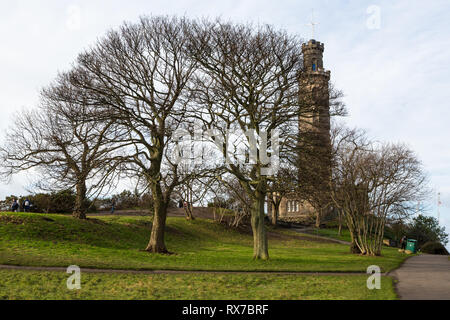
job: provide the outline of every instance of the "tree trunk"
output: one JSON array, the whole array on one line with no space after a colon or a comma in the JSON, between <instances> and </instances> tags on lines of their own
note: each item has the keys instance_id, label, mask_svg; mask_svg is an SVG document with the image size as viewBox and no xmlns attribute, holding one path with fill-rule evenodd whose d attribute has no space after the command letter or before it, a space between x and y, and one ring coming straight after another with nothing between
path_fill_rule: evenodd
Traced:
<instances>
[{"instance_id":1,"label":"tree trunk","mask_svg":"<svg viewBox=\"0 0 450 320\"><path fill-rule=\"evenodd\" d=\"M278 201L274 203L272 203L272 225L276 226L278 222L279 212L280 202Z\"/></svg>"},{"instance_id":2,"label":"tree trunk","mask_svg":"<svg viewBox=\"0 0 450 320\"><path fill-rule=\"evenodd\" d=\"M187 205L185 207L183 203L183 205L187 220L195 220L194 216L193 215L193 193L189 186L187 186L186 193L186 199L185 201Z\"/></svg>"},{"instance_id":3,"label":"tree trunk","mask_svg":"<svg viewBox=\"0 0 450 320\"><path fill-rule=\"evenodd\" d=\"M265 216L264 212L265 194L261 192L256 192L256 198L253 204L251 221L254 240L254 254L253 258L256 260L269 260L268 243L265 225L264 220Z\"/></svg>"},{"instance_id":4,"label":"tree trunk","mask_svg":"<svg viewBox=\"0 0 450 320\"><path fill-rule=\"evenodd\" d=\"M166 220L167 214L167 203L164 201L160 185L157 183L152 185L152 190L154 202L154 216L150 240L148 245L146 251L153 253L160 253L164 254L169 253L165 245L164 237L165 233Z\"/></svg>"},{"instance_id":5,"label":"tree trunk","mask_svg":"<svg viewBox=\"0 0 450 320\"><path fill-rule=\"evenodd\" d=\"M80 182L78 182L76 186L76 194L75 205L73 213L73 217L78 219L82 219L83 220L87 218L86 215L86 196L87 190L86 185L84 181Z\"/></svg>"},{"instance_id":6,"label":"tree trunk","mask_svg":"<svg viewBox=\"0 0 450 320\"><path fill-rule=\"evenodd\" d=\"M361 251L357 245L355 241L352 241L350 248L350 252L354 254L361 254Z\"/></svg>"},{"instance_id":7,"label":"tree trunk","mask_svg":"<svg viewBox=\"0 0 450 320\"><path fill-rule=\"evenodd\" d=\"M184 209L185 211L186 216L186 220L191 221L195 220L195 217L193 215L193 208L189 203L188 206Z\"/></svg>"},{"instance_id":8,"label":"tree trunk","mask_svg":"<svg viewBox=\"0 0 450 320\"><path fill-rule=\"evenodd\" d=\"M318 209L320 210L317 210L316 221L315 225L317 229L319 229L321 225L321 215L322 209Z\"/></svg>"},{"instance_id":9,"label":"tree trunk","mask_svg":"<svg viewBox=\"0 0 450 320\"><path fill-rule=\"evenodd\" d=\"M358 245L357 244L358 235L355 232L355 231L350 228L349 228L351 236L352 242L351 240L350 252L354 254L360 254L362 253Z\"/></svg>"}]
</instances>

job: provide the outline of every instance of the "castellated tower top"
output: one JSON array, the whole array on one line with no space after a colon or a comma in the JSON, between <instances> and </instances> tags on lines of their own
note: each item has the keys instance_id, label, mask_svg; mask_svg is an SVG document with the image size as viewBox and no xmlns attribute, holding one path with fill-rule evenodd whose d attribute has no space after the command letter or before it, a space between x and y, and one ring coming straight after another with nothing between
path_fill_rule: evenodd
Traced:
<instances>
[{"instance_id":1,"label":"castellated tower top","mask_svg":"<svg viewBox=\"0 0 450 320\"><path fill-rule=\"evenodd\" d=\"M330 71L327 71L324 69L323 62L324 44L315 40L311 40L307 43L302 43L302 51L304 58L304 67L306 72L311 75L324 76L330 78Z\"/></svg>"},{"instance_id":2,"label":"castellated tower top","mask_svg":"<svg viewBox=\"0 0 450 320\"><path fill-rule=\"evenodd\" d=\"M307 43L303 43L302 46L303 50L307 49L316 50L320 50L323 54L324 50L324 44L320 42L313 39L312 39Z\"/></svg>"}]
</instances>

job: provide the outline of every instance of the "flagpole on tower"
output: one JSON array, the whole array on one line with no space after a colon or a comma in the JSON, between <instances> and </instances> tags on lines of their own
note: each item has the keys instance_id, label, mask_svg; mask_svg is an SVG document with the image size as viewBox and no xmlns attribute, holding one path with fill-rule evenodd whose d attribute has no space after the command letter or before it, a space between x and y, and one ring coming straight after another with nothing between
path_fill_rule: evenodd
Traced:
<instances>
[{"instance_id":1,"label":"flagpole on tower","mask_svg":"<svg viewBox=\"0 0 450 320\"><path fill-rule=\"evenodd\" d=\"M320 23L315 22L314 19L314 10L312 10L311 21L307 26L310 26L312 29L312 35L311 39L314 39L315 41L315 36L316 26L320 24Z\"/></svg>"}]
</instances>

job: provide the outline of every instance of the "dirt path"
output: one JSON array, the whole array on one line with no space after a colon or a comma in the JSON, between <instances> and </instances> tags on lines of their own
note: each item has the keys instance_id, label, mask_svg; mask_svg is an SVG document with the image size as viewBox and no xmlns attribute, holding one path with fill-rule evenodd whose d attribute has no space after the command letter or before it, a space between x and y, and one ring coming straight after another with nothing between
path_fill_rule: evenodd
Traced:
<instances>
[{"instance_id":1,"label":"dirt path","mask_svg":"<svg viewBox=\"0 0 450 320\"><path fill-rule=\"evenodd\" d=\"M301 234L305 234L311 237L318 239L326 240L328 241L346 245L350 245L352 243L345 241L341 240L332 238L330 237L321 236L317 235L312 232L315 229L309 228L293 228L294 231Z\"/></svg>"},{"instance_id":2,"label":"dirt path","mask_svg":"<svg viewBox=\"0 0 450 320\"><path fill-rule=\"evenodd\" d=\"M405 300L450 300L450 262L447 256L443 256L422 254L422 255L411 257L398 269L389 274L395 278L398 282L396 287L400 299Z\"/></svg>"},{"instance_id":3,"label":"dirt path","mask_svg":"<svg viewBox=\"0 0 450 320\"><path fill-rule=\"evenodd\" d=\"M273 271L275 272L265 271L205 271L163 270L129 270L107 269L101 269L81 268L81 272L92 273L105 273L128 274L141 274L145 275L160 274L238 274L236 275L242 274L249 275L247 274L276 275L299 275L334 276L357 275L364 275L366 274L363 272L291 272ZM67 268L61 267L36 267L20 266L0 265L0 270L13 270L59 272L66 272Z\"/></svg>"},{"instance_id":4,"label":"dirt path","mask_svg":"<svg viewBox=\"0 0 450 320\"><path fill-rule=\"evenodd\" d=\"M103 211L96 213L91 213L87 215L91 217L102 216L151 216L151 212L147 210L116 210L114 214L112 214L108 211ZM210 208L196 207L193 211L194 218L213 219L214 216L212 211ZM186 215L184 209L174 208L169 208L167 214L170 217L185 217Z\"/></svg>"}]
</instances>

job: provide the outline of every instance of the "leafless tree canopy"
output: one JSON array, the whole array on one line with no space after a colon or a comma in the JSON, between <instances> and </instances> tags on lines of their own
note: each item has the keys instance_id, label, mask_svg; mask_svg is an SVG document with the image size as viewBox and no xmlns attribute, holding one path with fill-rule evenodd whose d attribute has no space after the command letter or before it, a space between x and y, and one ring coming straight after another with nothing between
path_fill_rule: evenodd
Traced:
<instances>
[{"instance_id":1,"label":"leafless tree canopy","mask_svg":"<svg viewBox=\"0 0 450 320\"><path fill-rule=\"evenodd\" d=\"M135 24L125 24L117 31L110 31L95 47L79 56L76 71L71 78L73 84L90 95L98 99L97 104L105 107L102 111L117 119L122 127L129 135L129 141L133 143L133 147L126 149L124 159L129 164L128 168L143 178L148 185L154 198L155 211L152 234L147 250L153 252L167 252L164 240L164 232L167 208L172 191L180 182L177 173L177 165L168 161L165 153L171 141L171 136L184 120L185 102L181 99L187 83L195 69L197 63L188 56L188 33L191 23L185 19L162 17L145 17Z\"/></svg>"},{"instance_id":2,"label":"leafless tree canopy","mask_svg":"<svg viewBox=\"0 0 450 320\"><path fill-rule=\"evenodd\" d=\"M305 111L299 101L299 86L298 75L302 68L301 41L282 31L275 30L269 26L258 27L217 21L198 24L192 37L192 51L199 67L190 86L195 108L191 108L191 117L201 122L205 128L213 133L213 139L223 157L230 160L224 166L225 170L236 177L252 202L252 225L254 237L254 259L268 259L267 241L264 224L264 204L268 188L268 178L263 171L269 166L261 159L266 152L266 146L256 143L257 155L252 164L242 165L238 161L250 156L239 152L239 146L230 143L228 132L254 133L255 141L267 132L269 140L274 131L278 130L285 139L281 144L293 141L293 135L300 113ZM251 134L244 141L248 148L252 146ZM269 143L269 148L276 148Z\"/></svg>"},{"instance_id":3,"label":"leafless tree canopy","mask_svg":"<svg viewBox=\"0 0 450 320\"><path fill-rule=\"evenodd\" d=\"M352 238L354 251L368 255L380 255L386 221L389 217L398 216L406 216L415 210L415 203L424 199L426 195L426 184L427 180L420 162L414 153L407 146L400 144L379 144L368 140L362 131L339 128L335 135L334 143L333 172L331 184L332 196L335 205L344 213Z\"/></svg>"},{"instance_id":4,"label":"leafless tree canopy","mask_svg":"<svg viewBox=\"0 0 450 320\"><path fill-rule=\"evenodd\" d=\"M92 108L81 100L77 101L67 99L71 94L72 87L65 81L63 74L55 84L43 90L41 96L41 103L38 109L22 112L15 120L14 126L10 129L6 137L5 147L1 149L1 155L3 162L3 173L8 177L18 172L36 168L46 177L36 186L41 189L58 190L76 188L76 205L74 209L74 217L86 219L86 198L96 196L113 183L118 163L115 158L120 145L121 135L114 129L115 119L100 120L94 116Z\"/></svg>"}]
</instances>

